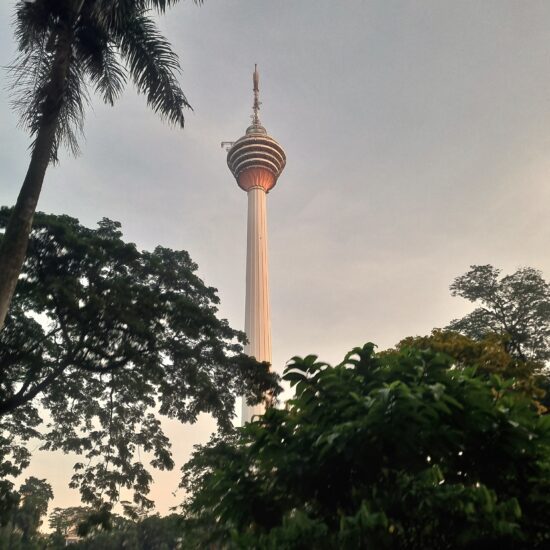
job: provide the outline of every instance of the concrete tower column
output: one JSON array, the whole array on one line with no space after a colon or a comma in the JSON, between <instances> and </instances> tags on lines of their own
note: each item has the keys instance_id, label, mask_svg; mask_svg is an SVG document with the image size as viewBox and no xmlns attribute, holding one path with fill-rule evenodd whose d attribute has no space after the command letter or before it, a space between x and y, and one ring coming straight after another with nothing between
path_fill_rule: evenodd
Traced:
<instances>
[{"instance_id":1,"label":"concrete tower column","mask_svg":"<svg viewBox=\"0 0 550 550\"><path fill-rule=\"evenodd\" d=\"M272 362L268 267L267 224L266 193L261 186L251 188L248 193L247 250L246 273L245 332L249 341L245 349L246 353L261 362ZM253 416L264 413L264 405L259 405L252 407L248 406L243 398L242 415L243 423L251 420Z\"/></svg>"},{"instance_id":2,"label":"concrete tower column","mask_svg":"<svg viewBox=\"0 0 550 550\"><path fill-rule=\"evenodd\" d=\"M270 136L260 122L258 113L260 108L259 93L259 75L256 67L253 76L253 87L254 97L252 123L247 129L245 135L230 145L227 157L227 163L238 184L248 194L247 249L245 320L245 331L249 342L245 349L246 353L261 362L272 362L268 272L267 229L266 195L275 185L286 164L286 155L281 146ZM264 413L263 405L252 407L248 406L243 398L242 417L243 424L251 420L254 416Z\"/></svg>"}]
</instances>

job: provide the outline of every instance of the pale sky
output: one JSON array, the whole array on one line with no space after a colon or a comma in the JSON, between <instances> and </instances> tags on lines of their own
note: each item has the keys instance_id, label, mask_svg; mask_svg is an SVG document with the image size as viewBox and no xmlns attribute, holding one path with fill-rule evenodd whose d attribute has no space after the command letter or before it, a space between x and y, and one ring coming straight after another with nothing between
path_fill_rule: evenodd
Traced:
<instances>
[{"instance_id":1,"label":"pale sky","mask_svg":"<svg viewBox=\"0 0 550 550\"><path fill-rule=\"evenodd\" d=\"M206 283L220 289L221 313L235 328L243 328L246 237L246 197L230 175L220 141L240 138L248 125L252 102L251 75L255 62L259 64L263 124L287 151L287 166L268 199L270 272L274 367L279 372L291 356L315 353L328 362L338 362L350 348L372 340L383 349L410 335L425 334L469 310L469 304L449 296L448 285L472 264L491 263L509 273L522 265L538 268L550 279L550 5L549 1L427 0L420 1L314 0L207 0L201 8L186 0L161 19L162 28L180 56L183 68L182 86L194 108L183 131L162 124L130 88L115 108L105 107L96 97L86 119L82 155L75 159L64 153L59 166L48 171L38 209L73 216L90 226L105 216L122 222L125 238L145 249L160 245L189 251ZM0 205L13 205L27 166L29 141L10 109L5 71L0 92ZM214 424L206 417L193 427L169 424L177 469L157 476L153 494L161 514L182 499L171 495L179 480L179 466L184 463L193 444L206 441ZM59 507L78 504L78 493L66 489L74 459L39 452L27 473L51 480ZM14 58L10 24L13 0L0 4L0 65L5 66Z\"/></svg>"}]
</instances>

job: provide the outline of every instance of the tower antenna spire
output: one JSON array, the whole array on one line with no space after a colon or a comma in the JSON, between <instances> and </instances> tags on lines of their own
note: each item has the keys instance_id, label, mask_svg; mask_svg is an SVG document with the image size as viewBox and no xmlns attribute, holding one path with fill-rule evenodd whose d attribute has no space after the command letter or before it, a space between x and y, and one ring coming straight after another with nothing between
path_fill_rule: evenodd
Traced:
<instances>
[{"instance_id":1,"label":"tower antenna spire","mask_svg":"<svg viewBox=\"0 0 550 550\"><path fill-rule=\"evenodd\" d=\"M259 92L259 74L256 63L253 75L253 87L254 97L253 110L253 114L252 118L254 127L260 125L259 115L258 113L260 109Z\"/></svg>"}]
</instances>

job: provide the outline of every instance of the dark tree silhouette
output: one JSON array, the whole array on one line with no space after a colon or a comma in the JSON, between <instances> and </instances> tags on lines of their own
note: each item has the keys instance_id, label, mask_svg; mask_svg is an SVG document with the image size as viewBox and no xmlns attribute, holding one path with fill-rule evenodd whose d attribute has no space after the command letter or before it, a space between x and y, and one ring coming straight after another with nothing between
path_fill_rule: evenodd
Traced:
<instances>
[{"instance_id":1,"label":"dark tree silhouette","mask_svg":"<svg viewBox=\"0 0 550 550\"><path fill-rule=\"evenodd\" d=\"M473 265L467 273L456 278L450 288L453 296L460 296L478 305L473 311L461 319L453 320L448 328L479 340L488 334L493 333L505 336L510 353L522 360L547 361L550 357L550 286L544 279L539 271L529 267L520 269L513 274L500 277L501 271L490 265Z\"/></svg>"},{"instance_id":2,"label":"dark tree silhouette","mask_svg":"<svg viewBox=\"0 0 550 550\"><path fill-rule=\"evenodd\" d=\"M80 488L84 502L99 507L103 501L117 501L121 486L133 490L135 503L144 508L151 504L146 496L152 478L147 465L161 469L173 468L170 443L155 412L185 422L194 422L202 411L213 415L222 429L230 428L236 397L244 393L258 402L264 392L276 387L276 376L269 373L267 367L242 354L243 333L234 330L216 314L218 299L215 288L206 286L196 273L197 267L186 252L157 247L153 252L142 251L121 239L120 224L104 219L97 229L85 228L71 217L37 214L31 235L28 254L4 329L0 334L0 460L0 473L17 474L16 461L29 462L24 442L34 437L42 438L42 448L77 453L83 458L75 467L72 484ZM0 228L9 214L0 209ZM49 419L45 427L40 426L42 415Z\"/></svg>"}]
</instances>

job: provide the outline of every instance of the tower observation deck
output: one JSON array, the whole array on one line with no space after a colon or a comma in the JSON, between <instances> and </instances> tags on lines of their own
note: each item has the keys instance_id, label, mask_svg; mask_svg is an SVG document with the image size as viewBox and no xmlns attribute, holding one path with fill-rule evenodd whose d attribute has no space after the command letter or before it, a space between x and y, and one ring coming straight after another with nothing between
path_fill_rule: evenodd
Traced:
<instances>
[{"instance_id":1,"label":"tower observation deck","mask_svg":"<svg viewBox=\"0 0 550 550\"><path fill-rule=\"evenodd\" d=\"M248 341L245 352L259 361L272 363L272 357L268 273L267 226L267 214L266 195L275 185L286 164L286 156L282 147L269 135L259 121L259 74L256 66L253 75L253 87L254 97L252 123L247 129L245 135L232 144L227 155L227 163L238 184L248 195L247 247L246 276L245 331ZM263 406L249 407L243 399L242 422L250 421L253 416L263 412Z\"/></svg>"}]
</instances>

